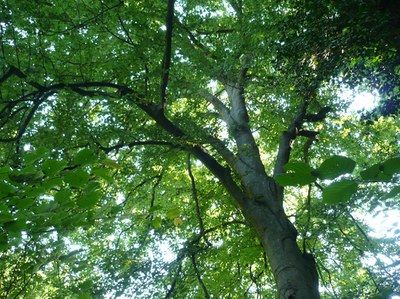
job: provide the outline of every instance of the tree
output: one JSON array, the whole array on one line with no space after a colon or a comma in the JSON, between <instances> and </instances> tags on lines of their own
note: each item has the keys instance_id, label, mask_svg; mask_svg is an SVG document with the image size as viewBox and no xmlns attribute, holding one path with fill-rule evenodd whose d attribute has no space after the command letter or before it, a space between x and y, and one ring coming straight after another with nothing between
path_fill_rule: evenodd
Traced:
<instances>
[{"instance_id":1,"label":"tree","mask_svg":"<svg viewBox=\"0 0 400 299\"><path fill-rule=\"evenodd\" d=\"M373 211L384 200L388 208L398 208L399 145L395 135L400 125L397 117L380 118L367 128L361 120L341 114L346 105L336 96L342 82L351 86L390 87L390 98L398 95L393 76L398 79L398 40L393 42L389 33L381 39L367 38L375 21L398 28L397 20L383 8L372 14L375 3L352 1L319 2L238 0L234 1L42 1L8 0L2 4L1 31L2 36L1 121L0 214L2 249L0 266L4 279L0 286L1 297L71 297L86 298L135 293L135 298L188 297L239 297L320 298L320 294L340 298L375 296L379 299L399 290L395 261L390 265L380 262L379 252L386 258L398 252L398 243L373 240L368 234L369 228L354 217L353 212ZM371 266L365 262L368 257L377 260ZM348 15L349 6L360 14ZM171 261L165 251L175 253ZM355 179L349 178L356 166Z\"/></svg>"}]
</instances>

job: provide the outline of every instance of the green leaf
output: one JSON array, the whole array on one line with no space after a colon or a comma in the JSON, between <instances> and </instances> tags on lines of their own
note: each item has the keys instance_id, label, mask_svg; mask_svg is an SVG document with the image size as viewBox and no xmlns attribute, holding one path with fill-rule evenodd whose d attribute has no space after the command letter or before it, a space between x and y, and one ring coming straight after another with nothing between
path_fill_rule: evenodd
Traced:
<instances>
[{"instance_id":1,"label":"green leaf","mask_svg":"<svg viewBox=\"0 0 400 299\"><path fill-rule=\"evenodd\" d=\"M345 202L349 200L353 194L357 191L358 185L357 183L351 180L343 180L339 182L335 182L328 186L324 188L322 196L323 196L323 202L329 204L336 204L341 202Z\"/></svg>"},{"instance_id":2,"label":"green leaf","mask_svg":"<svg viewBox=\"0 0 400 299\"><path fill-rule=\"evenodd\" d=\"M89 208L95 206L98 201L101 197L101 193L97 191L92 192L88 193L82 195L77 201L77 205L82 208Z\"/></svg>"},{"instance_id":3,"label":"green leaf","mask_svg":"<svg viewBox=\"0 0 400 299\"><path fill-rule=\"evenodd\" d=\"M311 183L315 181L316 177L312 174L313 170L308 164L301 162L289 162L284 167L285 170L292 171L287 173L278 175L276 178L277 182L283 186L287 186L306 185Z\"/></svg>"},{"instance_id":4,"label":"green leaf","mask_svg":"<svg viewBox=\"0 0 400 299\"><path fill-rule=\"evenodd\" d=\"M0 181L0 197L4 197L15 193L15 190L13 186L4 181Z\"/></svg>"},{"instance_id":5,"label":"green leaf","mask_svg":"<svg viewBox=\"0 0 400 299\"><path fill-rule=\"evenodd\" d=\"M110 183L114 182L114 180L112 176L111 178L111 173L110 169L104 168L93 168L92 173L97 176L103 179L107 182Z\"/></svg>"},{"instance_id":6,"label":"green leaf","mask_svg":"<svg viewBox=\"0 0 400 299\"><path fill-rule=\"evenodd\" d=\"M92 181L88 183L85 187L83 191L86 193L90 193L97 190L101 188L101 186L99 182L95 181Z\"/></svg>"},{"instance_id":7,"label":"green leaf","mask_svg":"<svg viewBox=\"0 0 400 299\"><path fill-rule=\"evenodd\" d=\"M91 149L83 149L76 154L73 161L74 161L74 163L79 165L90 164L98 160L94 153Z\"/></svg>"},{"instance_id":8,"label":"green leaf","mask_svg":"<svg viewBox=\"0 0 400 299\"><path fill-rule=\"evenodd\" d=\"M75 170L77 171L70 172L64 176L64 181L74 187L81 187L87 184L90 178L90 176L86 171L82 170Z\"/></svg>"},{"instance_id":9,"label":"green leaf","mask_svg":"<svg viewBox=\"0 0 400 299\"><path fill-rule=\"evenodd\" d=\"M7 166L3 166L5 167L0 167L0 179L6 179L8 178L8 174L11 172L11 168Z\"/></svg>"},{"instance_id":10,"label":"green leaf","mask_svg":"<svg viewBox=\"0 0 400 299\"><path fill-rule=\"evenodd\" d=\"M60 204L66 201L70 200L71 196L72 195L70 190L61 190L54 195L54 199L60 203Z\"/></svg>"},{"instance_id":11,"label":"green leaf","mask_svg":"<svg viewBox=\"0 0 400 299\"><path fill-rule=\"evenodd\" d=\"M44 189L48 190L57 186L61 186L63 184L63 180L61 178L57 177L55 178L48 179L42 182L41 185Z\"/></svg>"},{"instance_id":12,"label":"green leaf","mask_svg":"<svg viewBox=\"0 0 400 299\"><path fill-rule=\"evenodd\" d=\"M389 159L384 162L375 164L372 166L360 172L360 175L364 181L381 181L383 182L390 181L395 174L399 172L400 172L400 158L392 158L390 159Z\"/></svg>"},{"instance_id":13,"label":"green leaf","mask_svg":"<svg viewBox=\"0 0 400 299\"><path fill-rule=\"evenodd\" d=\"M20 171L14 171L9 174L9 178L13 181L19 183L33 183L38 182L43 178L44 174L42 171L36 171L38 170L31 168L33 167L29 167Z\"/></svg>"},{"instance_id":14,"label":"green leaf","mask_svg":"<svg viewBox=\"0 0 400 299\"><path fill-rule=\"evenodd\" d=\"M158 216L157 217L156 216L152 222L153 227L157 229L161 228L162 224L162 218Z\"/></svg>"},{"instance_id":15,"label":"green leaf","mask_svg":"<svg viewBox=\"0 0 400 299\"><path fill-rule=\"evenodd\" d=\"M385 174L391 177L395 174L398 173L400 173L400 158L398 157L394 158L392 158L382 163L383 169L384 174Z\"/></svg>"},{"instance_id":16,"label":"green leaf","mask_svg":"<svg viewBox=\"0 0 400 299\"><path fill-rule=\"evenodd\" d=\"M79 295L78 298L79 299L91 299L94 298L90 295L92 294L87 293L83 293Z\"/></svg>"},{"instance_id":17,"label":"green leaf","mask_svg":"<svg viewBox=\"0 0 400 299\"><path fill-rule=\"evenodd\" d=\"M33 198L20 198L17 202L16 207L19 209L25 209L34 205L35 201Z\"/></svg>"},{"instance_id":18,"label":"green leaf","mask_svg":"<svg viewBox=\"0 0 400 299\"><path fill-rule=\"evenodd\" d=\"M172 219L177 218L180 214L180 209L177 207L171 209L166 213L166 217L169 219Z\"/></svg>"},{"instance_id":19,"label":"green leaf","mask_svg":"<svg viewBox=\"0 0 400 299\"><path fill-rule=\"evenodd\" d=\"M7 234L4 233L0 233L0 252L6 250L8 247L8 238Z\"/></svg>"},{"instance_id":20,"label":"green leaf","mask_svg":"<svg viewBox=\"0 0 400 299\"><path fill-rule=\"evenodd\" d=\"M9 232L19 232L24 230L27 228L26 221L21 219L18 219L16 220L4 223L3 226L4 229Z\"/></svg>"},{"instance_id":21,"label":"green leaf","mask_svg":"<svg viewBox=\"0 0 400 299\"><path fill-rule=\"evenodd\" d=\"M65 168L64 167L67 165L67 162L62 160L60 161L52 159L50 160L43 161L42 170L46 175L47 176L51 177L55 175Z\"/></svg>"},{"instance_id":22,"label":"green leaf","mask_svg":"<svg viewBox=\"0 0 400 299\"><path fill-rule=\"evenodd\" d=\"M104 165L110 168L116 169L120 169L121 167L117 162L111 159L105 159L102 161Z\"/></svg>"},{"instance_id":23,"label":"green leaf","mask_svg":"<svg viewBox=\"0 0 400 299\"><path fill-rule=\"evenodd\" d=\"M386 193L383 197L383 199L397 198L400 193L400 186L394 186L390 192Z\"/></svg>"},{"instance_id":24,"label":"green leaf","mask_svg":"<svg viewBox=\"0 0 400 299\"><path fill-rule=\"evenodd\" d=\"M31 164L43 158L46 158L49 151L47 148L43 147L40 147L35 150L36 151L26 153L24 156L24 159L27 164Z\"/></svg>"},{"instance_id":25,"label":"green leaf","mask_svg":"<svg viewBox=\"0 0 400 299\"><path fill-rule=\"evenodd\" d=\"M356 165L355 161L349 158L342 156L336 155L324 161L316 171L315 174L319 178L323 180L327 179L331 180L336 178L341 175L348 173L352 173Z\"/></svg>"},{"instance_id":26,"label":"green leaf","mask_svg":"<svg viewBox=\"0 0 400 299\"><path fill-rule=\"evenodd\" d=\"M3 205L1 206L0 207L0 224L12 221L13 220L13 216L10 212L8 207Z\"/></svg>"}]
</instances>

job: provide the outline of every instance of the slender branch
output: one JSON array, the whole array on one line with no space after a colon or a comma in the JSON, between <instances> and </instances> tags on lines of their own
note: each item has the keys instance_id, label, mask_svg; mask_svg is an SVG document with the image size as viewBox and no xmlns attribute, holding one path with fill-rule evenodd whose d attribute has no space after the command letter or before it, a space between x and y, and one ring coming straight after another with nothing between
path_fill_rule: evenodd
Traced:
<instances>
[{"instance_id":1,"label":"slender branch","mask_svg":"<svg viewBox=\"0 0 400 299\"><path fill-rule=\"evenodd\" d=\"M192 193L193 198L195 201L196 208L196 212L200 228L200 232L204 237L206 243L210 246L211 246L211 244L206 237L204 233L204 227L203 220L201 214L200 204L198 199L196 186L195 179L192 172L191 165L190 152L187 157L188 173L191 181Z\"/></svg>"},{"instance_id":2,"label":"slender branch","mask_svg":"<svg viewBox=\"0 0 400 299\"><path fill-rule=\"evenodd\" d=\"M198 281L203 290L205 299L206 298L210 298L210 296L206 287L202 279L198 269L197 266L195 257L195 253L194 252L191 256L191 259L193 267L194 270Z\"/></svg>"},{"instance_id":3,"label":"slender branch","mask_svg":"<svg viewBox=\"0 0 400 299\"><path fill-rule=\"evenodd\" d=\"M366 240L366 241L370 243L371 242L367 234L366 233L361 227L358 223L357 221L348 210L347 212L351 219L353 223L364 237Z\"/></svg>"},{"instance_id":4,"label":"slender branch","mask_svg":"<svg viewBox=\"0 0 400 299\"><path fill-rule=\"evenodd\" d=\"M149 211L151 211L153 209L155 201L156 195L156 189L159 185L161 182L163 174L163 170L156 178L156 182L154 184L152 188L152 192L150 206ZM153 213L151 213L150 215L150 219L152 222L153 218Z\"/></svg>"},{"instance_id":5,"label":"slender branch","mask_svg":"<svg viewBox=\"0 0 400 299\"><path fill-rule=\"evenodd\" d=\"M194 45L199 49L208 57L209 57L215 61L218 61L218 57L212 52L196 38L189 28L188 28L180 22L178 21L180 20L175 20L178 25L187 33L190 40L193 44Z\"/></svg>"},{"instance_id":6,"label":"slender branch","mask_svg":"<svg viewBox=\"0 0 400 299\"><path fill-rule=\"evenodd\" d=\"M307 210L307 219L306 226L304 230L303 239L303 253L305 253L307 252L306 247L307 233L309 229L311 220L311 195L312 185L310 184L308 185L307 200L306 206Z\"/></svg>"},{"instance_id":7,"label":"slender branch","mask_svg":"<svg viewBox=\"0 0 400 299\"><path fill-rule=\"evenodd\" d=\"M19 128L17 133L14 137L6 138L0 138L0 142L13 142L19 140L22 136L26 130L35 113L39 107L44 101L46 99L51 95L54 93L50 92L45 95L42 95L39 99L35 100L33 107L30 110L28 114L23 122Z\"/></svg>"},{"instance_id":8,"label":"slender branch","mask_svg":"<svg viewBox=\"0 0 400 299\"><path fill-rule=\"evenodd\" d=\"M182 269L182 263L183 259L181 259L173 281L172 282L170 287L167 292L166 296L163 298L167 299L170 298L173 294L174 290L176 286L176 284Z\"/></svg>"},{"instance_id":9,"label":"slender branch","mask_svg":"<svg viewBox=\"0 0 400 299\"><path fill-rule=\"evenodd\" d=\"M101 143L95 142L101 150L105 152L105 153L109 153L115 150L118 150L125 147L131 148L135 146L152 145L166 146L173 147L178 147L177 145L171 142L161 141L145 140L147 141L135 141L127 143L119 143L113 146L109 147L105 147L100 144Z\"/></svg>"},{"instance_id":10,"label":"slender branch","mask_svg":"<svg viewBox=\"0 0 400 299\"><path fill-rule=\"evenodd\" d=\"M166 23L166 43L164 56L162 65L161 84L161 92L160 96L162 109L164 109L165 104L166 100L166 91L169 79L171 60L172 36L173 29L174 9L174 4L175 0L168 0L167 12Z\"/></svg>"}]
</instances>

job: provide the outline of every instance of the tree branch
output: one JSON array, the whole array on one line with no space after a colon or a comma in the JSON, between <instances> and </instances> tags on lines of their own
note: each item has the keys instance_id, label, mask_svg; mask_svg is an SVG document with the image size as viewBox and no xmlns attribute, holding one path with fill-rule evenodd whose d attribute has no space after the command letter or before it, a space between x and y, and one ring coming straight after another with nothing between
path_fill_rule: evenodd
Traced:
<instances>
[{"instance_id":1,"label":"tree branch","mask_svg":"<svg viewBox=\"0 0 400 299\"><path fill-rule=\"evenodd\" d=\"M204 233L205 230L201 214L200 204L198 199L196 186L195 179L192 172L191 167L190 152L187 157L188 173L191 181L192 193L193 198L195 201L196 208L196 212L199 224L200 229L200 233L204 236L205 241L210 247L211 245L211 244Z\"/></svg>"},{"instance_id":2,"label":"tree branch","mask_svg":"<svg viewBox=\"0 0 400 299\"><path fill-rule=\"evenodd\" d=\"M168 0L167 12L166 23L166 43L164 56L162 64L161 85L161 92L160 97L162 110L164 108L166 100L166 89L168 84L169 78L170 69L171 61L172 36L173 27L174 11L174 4L175 0Z\"/></svg>"},{"instance_id":3,"label":"tree branch","mask_svg":"<svg viewBox=\"0 0 400 299\"><path fill-rule=\"evenodd\" d=\"M273 175L274 179L278 174L284 173L285 171L283 167L287 164L290 158L290 153L292 148L292 144L294 140L297 136L298 130L302 127L306 113L308 105L308 99L304 99L299 108L297 113L293 118L287 130L283 132L279 142L279 148L274 170Z\"/></svg>"},{"instance_id":4,"label":"tree branch","mask_svg":"<svg viewBox=\"0 0 400 299\"><path fill-rule=\"evenodd\" d=\"M25 119L20 126L15 136L14 137L4 138L0 138L0 142L13 142L19 140L22 136L26 130L29 124L40 105L50 96L55 92L49 92L49 93L41 95L39 98L34 101L34 103Z\"/></svg>"},{"instance_id":5,"label":"tree branch","mask_svg":"<svg viewBox=\"0 0 400 299\"><path fill-rule=\"evenodd\" d=\"M23 79L27 77L26 75L17 68L13 66L10 66L10 69L4 74L3 75L0 79L0 85L10 77L10 76L15 75L20 78Z\"/></svg>"},{"instance_id":6,"label":"tree branch","mask_svg":"<svg viewBox=\"0 0 400 299\"><path fill-rule=\"evenodd\" d=\"M204 45L199 41L189 29L178 20L176 20L177 24L186 32L187 32L189 38L192 43L199 49L208 57L214 60L214 61L218 61L218 57L213 53Z\"/></svg>"},{"instance_id":7,"label":"tree branch","mask_svg":"<svg viewBox=\"0 0 400 299\"><path fill-rule=\"evenodd\" d=\"M235 182L232 177L229 169L224 167L213 157L199 144L190 145L188 143L185 147L186 150L194 155L216 176L225 187L231 195L242 208L247 199L245 195ZM151 117L158 125L169 133L174 137L178 138L182 138L186 137L185 133L165 116L160 108L155 105L145 105L138 103L136 104Z\"/></svg>"},{"instance_id":8,"label":"tree branch","mask_svg":"<svg viewBox=\"0 0 400 299\"><path fill-rule=\"evenodd\" d=\"M191 259L193 267L194 270L198 281L203 290L205 299L206 298L210 298L210 296L206 287L202 279L198 269L197 266L195 258L195 254L194 252L191 256Z\"/></svg>"},{"instance_id":9,"label":"tree branch","mask_svg":"<svg viewBox=\"0 0 400 299\"><path fill-rule=\"evenodd\" d=\"M180 273L181 273L182 267L182 263L183 259L182 258L179 262L179 265L174 278L169 289L168 290L166 296L163 298L167 299L171 297L173 293L176 286L177 281Z\"/></svg>"},{"instance_id":10,"label":"tree branch","mask_svg":"<svg viewBox=\"0 0 400 299\"><path fill-rule=\"evenodd\" d=\"M105 147L103 146L99 143L95 141L95 142L101 150L108 154L112 151L121 149L122 148L127 147L131 148L135 146L152 145L166 146L173 147L178 147L177 145L172 143L173 142L160 141L146 140L144 141L135 141L127 143L119 143L113 146L109 147Z\"/></svg>"},{"instance_id":11,"label":"tree branch","mask_svg":"<svg viewBox=\"0 0 400 299\"><path fill-rule=\"evenodd\" d=\"M228 124L229 127L230 117L230 111L222 102L222 101L217 98L217 97L206 90L202 90L198 93L202 96L210 103L211 103L218 112L224 122Z\"/></svg>"}]
</instances>

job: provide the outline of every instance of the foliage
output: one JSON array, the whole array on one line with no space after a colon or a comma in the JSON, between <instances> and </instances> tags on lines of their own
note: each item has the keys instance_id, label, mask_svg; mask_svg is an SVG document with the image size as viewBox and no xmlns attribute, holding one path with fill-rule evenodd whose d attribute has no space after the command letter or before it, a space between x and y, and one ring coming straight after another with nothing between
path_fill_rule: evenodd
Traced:
<instances>
[{"instance_id":1,"label":"foliage","mask_svg":"<svg viewBox=\"0 0 400 299\"><path fill-rule=\"evenodd\" d=\"M232 171L233 182L240 186L244 180L229 163L242 153L253 153L251 147L240 147L236 139L242 127L229 124L237 115L224 119L224 107L232 108L228 99L229 83L241 78L246 100L246 116L266 173L285 188L284 210L298 231L299 248L315 255L322 298L383 298L399 291L399 228L392 227L392 238L374 235L374 227L367 223L368 215L382 216L389 211L398 211L399 196L400 146L398 139L400 122L397 111L378 113L367 121L345 111L350 101L337 96L343 86L379 91L384 106L399 99L399 20L390 1L261 1L255 0L215 1L106 1L7 0L1 4L0 153L0 298L102 298L107 296L141 298L272 298L276 292L274 277L267 255L253 226L243 214L229 189L215 173ZM280 169L280 143L286 135L290 157Z\"/></svg>"}]
</instances>

